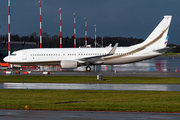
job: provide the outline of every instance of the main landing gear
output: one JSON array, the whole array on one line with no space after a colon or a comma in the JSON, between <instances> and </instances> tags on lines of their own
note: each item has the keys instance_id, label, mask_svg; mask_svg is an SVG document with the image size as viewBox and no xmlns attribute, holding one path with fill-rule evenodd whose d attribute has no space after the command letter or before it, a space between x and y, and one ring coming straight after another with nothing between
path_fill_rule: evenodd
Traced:
<instances>
[{"instance_id":1,"label":"main landing gear","mask_svg":"<svg viewBox=\"0 0 180 120\"><path fill-rule=\"evenodd\" d=\"M89 66L87 66L86 69L87 72L90 72L91 71L91 67Z\"/></svg>"}]
</instances>

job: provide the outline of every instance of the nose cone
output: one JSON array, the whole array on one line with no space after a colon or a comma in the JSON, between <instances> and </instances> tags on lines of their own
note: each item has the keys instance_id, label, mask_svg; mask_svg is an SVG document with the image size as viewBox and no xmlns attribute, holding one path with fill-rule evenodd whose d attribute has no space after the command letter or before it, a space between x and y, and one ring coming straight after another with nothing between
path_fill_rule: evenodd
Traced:
<instances>
[{"instance_id":1,"label":"nose cone","mask_svg":"<svg viewBox=\"0 0 180 120\"><path fill-rule=\"evenodd\" d=\"M9 61L9 56L8 56L3 59L3 60L8 63Z\"/></svg>"}]
</instances>

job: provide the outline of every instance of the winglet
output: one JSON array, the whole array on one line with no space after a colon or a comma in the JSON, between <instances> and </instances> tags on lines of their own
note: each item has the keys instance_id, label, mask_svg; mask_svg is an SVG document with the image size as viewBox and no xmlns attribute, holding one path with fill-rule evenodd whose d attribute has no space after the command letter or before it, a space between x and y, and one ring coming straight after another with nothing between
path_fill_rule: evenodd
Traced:
<instances>
[{"instance_id":1,"label":"winglet","mask_svg":"<svg viewBox=\"0 0 180 120\"><path fill-rule=\"evenodd\" d=\"M112 49L108 54L109 55L113 55L115 52L118 45L118 43L116 43L114 47Z\"/></svg>"}]
</instances>

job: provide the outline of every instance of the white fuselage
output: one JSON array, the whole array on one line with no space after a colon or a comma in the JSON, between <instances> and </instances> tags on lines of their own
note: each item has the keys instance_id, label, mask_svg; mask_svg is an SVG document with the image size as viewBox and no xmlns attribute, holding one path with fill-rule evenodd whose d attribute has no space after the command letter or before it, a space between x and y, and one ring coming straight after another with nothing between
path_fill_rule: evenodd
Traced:
<instances>
[{"instance_id":1,"label":"white fuselage","mask_svg":"<svg viewBox=\"0 0 180 120\"><path fill-rule=\"evenodd\" d=\"M16 52L13 52L12 55L9 56L5 58L5 61L7 61L12 64L23 65L59 65L62 60L72 60L80 62L78 63L82 63L84 62L79 60L79 59L91 57L96 56L105 55L113 48L50 48L46 49L46 48L41 49L37 48L39 49L30 49L20 50ZM136 50L135 49L137 48L129 47L117 47L116 51L113 55L105 57L103 57L103 59L93 64L118 64L123 64L135 62L140 61L146 59L152 58L157 56L162 55L162 53L154 52L153 53L153 49L145 49L136 53L130 51Z\"/></svg>"}]
</instances>

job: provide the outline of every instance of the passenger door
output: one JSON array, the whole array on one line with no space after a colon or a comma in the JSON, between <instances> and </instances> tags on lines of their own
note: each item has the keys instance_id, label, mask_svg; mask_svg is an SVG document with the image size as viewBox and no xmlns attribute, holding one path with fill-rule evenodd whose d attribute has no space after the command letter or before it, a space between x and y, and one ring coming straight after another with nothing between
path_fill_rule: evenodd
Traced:
<instances>
[{"instance_id":1,"label":"passenger door","mask_svg":"<svg viewBox=\"0 0 180 120\"><path fill-rule=\"evenodd\" d=\"M23 51L22 54L22 60L27 60L27 51Z\"/></svg>"}]
</instances>

